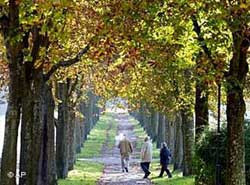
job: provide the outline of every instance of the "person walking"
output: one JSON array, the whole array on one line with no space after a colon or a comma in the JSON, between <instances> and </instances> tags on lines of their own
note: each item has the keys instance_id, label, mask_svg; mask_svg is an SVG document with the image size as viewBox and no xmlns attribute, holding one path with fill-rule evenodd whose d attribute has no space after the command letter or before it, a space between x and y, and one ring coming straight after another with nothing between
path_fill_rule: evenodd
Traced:
<instances>
[{"instance_id":1,"label":"person walking","mask_svg":"<svg viewBox=\"0 0 250 185\"><path fill-rule=\"evenodd\" d=\"M149 170L150 164L152 160L152 144L149 138L150 137L146 137L144 140L143 147L142 145L141 152L141 167L145 174L143 178L147 178L151 173Z\"/></svg>"},{"instance_id":2,"label":"person walking","mask_svg":"<svg viewBox=\"0 0 250 185\"><path fill-rule=\"evenodd\" d=\"M123 134L123 138L119 143L118 148L120 149L121 161L122 172L128 172L129 164L129 157L130 155L133 151L133 147L130 141L127 139L126 134Z\"/></svg>"},{"instance_id":3,"label":"person walking","mask_svg":"<svg viewBox=\"0 0 250 185\"><path fill-rule=\"evenodd\" d=\"M163 177L164 172L165 170L169 178L172 178L172 175L168 168L168 166L170 162L171 156L172 158L170 150L168 148L166 143L164 141L161 145L160 153L160 157L161 171L159 176L157 177L161 177L159 178Z\"/></svg>"}]
</instances>

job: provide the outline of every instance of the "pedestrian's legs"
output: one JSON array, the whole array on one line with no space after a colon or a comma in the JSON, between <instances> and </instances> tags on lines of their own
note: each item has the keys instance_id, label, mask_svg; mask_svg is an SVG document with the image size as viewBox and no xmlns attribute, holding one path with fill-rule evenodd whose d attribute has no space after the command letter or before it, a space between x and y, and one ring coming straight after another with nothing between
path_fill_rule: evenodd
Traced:
<instances>
[{"instance_id":1,"label":"pedestrian's legs","mask_svg":"<svg viewBox=\"0 0 250 185\"><path fill-rule=\"evenodd\" d=\"M172 175L169 169L168 170L168 165L165 165L165 170L169 178L172 178Z\"/></svg>"},{"instance_id":2,"label":"pedestrian's legs","mask_svg":"<svg viewBox=\"0 0 250 185\"><path fill-rule=\"evenodd\" d=\"M147 178L148 176L151 172L149 170L150 163L148 162L142 162L141 165L141 167L145 174L144 178Z\"/></svg>"},{"instance_id":3,"label":"pedestrian's legs","mask_svg":"<svg viewBox=\"0 0 250 185\"><path fill-rule=\"evenodd\" d=\"M124 160L124 167L126 171L127 172L128 172L129 164L129 157L125 157Z\"/></svg>"},{"instance_id":4,"label":"pedestrian's legs","mask_svg":"<svg viewBox=\"0 0 250 185\"><path fill-rule=\"evenodd\" d=\"M146 164L147 172L150 173L149 169L150 165L150 162L147 162Z\"/></svg>"},{"instance_id":5,"label":"pedestrian's legs","mask_svg":"<svg viewBox=\"0 0 250 185\"><path fill-rule=\"evenodd\" d=\"M147 162L146 165L147 171L146 178L151 174L150 170L149 172L150 162Z\"/></svg>"},{"instance_id":6,"label":"pedestrian's legs","mask_svg":"<svg viewBox=\"0 0 250 185\"><path fill-rule=\"evenodd\" d=\"M124 158L125 157L121 156L121 162L122 172L124 172L125 165Z\"/></svg>"},{"instance_id":7,"label":"pedestrian's legs","mask_svg":"<svg viewBox=\"0 0 250 185\"><path fill-rule=\"evenodd\" d=\"M163 164L161 164L161 170L159 176L160 177L162 177L164 173L165 169Z\"/></svg>"},{"instance_id":8,"label":"pedestrian's legs","mask_svg":"<svg viewBox=\"0 0 250 185\"><path fill-rule=\"evenodd\" d=\"M141 162L140 164L142 169L145 174L146 174L146 171L145 162Z\"/></svg>"},{"instance_id":9,"label":"pedestrian's legs","mask_svg":"<svg viewBox=\"0 0 250 185\"><path fill-rule=\"evenodd\" d=\"M141 167L145 174L149 173L148 172L147 162L142 162L141 165Z\"/></svg>"}]
</instances>

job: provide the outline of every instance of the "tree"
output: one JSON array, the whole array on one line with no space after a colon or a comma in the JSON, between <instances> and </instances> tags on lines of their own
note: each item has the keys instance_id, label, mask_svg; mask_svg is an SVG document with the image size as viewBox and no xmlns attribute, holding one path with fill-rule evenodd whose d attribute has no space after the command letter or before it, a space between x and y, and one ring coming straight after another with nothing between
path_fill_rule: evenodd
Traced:
<instances>
[{"instance_id":1,"label":"tree","mask_svg":"<svg viewBox=\"0 0 250 185\"><path fill-rule=\"evenodd\" d=\"M22 111L22 143L20 169L28 173L25 178L20 179L20 184L28 183L29 184L35 184L40 183L49 184L55 182L49 182L41 177L42 173L38 173L43 167L48 165L52 161L43 160L42 156L46 155L47 148L43 148L50 145L42 144L46 131L46 124L44 118L45 111L43 106L46 83L54 72L59 68L72 65L80 60L81 56L88 52L89 46L85 47L74 57L70 59L61 61L54 65L50 63L52 61L45 60L49 46L60 46L60 41L56 42L58 33L64 28L65 22L65 9L68 4L58 4L51 2L31 2L33 1L22 2L11 0L10 1L1 3L1 32L5 43L9 74L9 95L8 108L6 116L6 125L3 152L3 156L1 164L1 184L16 184L15 178L8 178L7 174L11 172L16 175L16 151L17 133L20 120L21 109ZM70 32L63 30L65 35ZM52 169L51 173L54 173Z\"/></svg>"},{"instance_id":2,"label":"tree","mask_svg":"<svg viewBox=\"0 0 250 185\"><path fill-rule=\"evenodd\" d=\"M242 2L229 5L231 4L227 5L233 9L230 13L231 20L228 20L228 24L232 34L233 49L233 53L232 58L230 61L230 65L229 70L226 76L227 88L227 119L228 139L227 172L227 184L231 185L236 184L246 184L245 179L245 175L244 158L245 154L244 135L244 115L246 110L243 92L244 91L246 76L248 71L247 54L248 49L250 45L250 40L249 42L250 34L250 22L248 18L250 12L244 7L247 5Z\"/></svg>"}]
</instances>

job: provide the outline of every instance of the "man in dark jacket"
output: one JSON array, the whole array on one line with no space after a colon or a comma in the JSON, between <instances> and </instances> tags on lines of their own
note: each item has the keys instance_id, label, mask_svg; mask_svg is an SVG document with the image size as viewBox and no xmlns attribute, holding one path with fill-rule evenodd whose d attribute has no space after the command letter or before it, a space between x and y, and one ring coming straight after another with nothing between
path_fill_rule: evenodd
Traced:
<instances>
[{"instance_id":1,"label":"man in dark jacket","mask_svg":"<svg viewBox=\"0 0 250 185\"><path fill-rule=\"evenodd\" d=\"M168 167L168 166L170 162L171 157L171 153L169 149L168 150L167 145L164 141L162 144L162 146L160 152L160 157L161 171L159 177L163 177L164 172L165 170L169 178L173 177L172 176L172 175L169 170Z\"/></svg>"}]
</instances>

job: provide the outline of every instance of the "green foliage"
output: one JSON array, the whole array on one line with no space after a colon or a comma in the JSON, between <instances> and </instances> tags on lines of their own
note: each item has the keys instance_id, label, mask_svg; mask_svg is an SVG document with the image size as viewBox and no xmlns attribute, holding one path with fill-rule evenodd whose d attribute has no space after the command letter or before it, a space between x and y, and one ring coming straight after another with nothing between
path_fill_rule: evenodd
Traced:
<instances>
[{"instance_id":1,"label":"green foliage","mask_svg":"<svg viewBox=\"0 0 250 185\"><path fill-rule=\"evenodd\" d=\"M103 168L104 168L104 165L96 162L81 161L77 161L77 162L74 167L75 169L69 172L68 178L63 180L59 180L58 183L60 185L95 185L99 178L101 177Z\"/></svg>"},{"instance_id":2,"label":"green foliage","mask_svg":"<svg viewBox=\"0 0 250 185\"><path fill-rule=\"evenodd\" d=\"M203 134L199 142L197 143L196 148L195 166L196 176L196 184L201 185L199 184L206 185L212 185L214 184L216 168L215 169L216 163L216 157L217 151L219 156L219 164L221 165L222 177L221 175L222 183L223 184L225 184L226 163L226 159L227 137L227 132L225 127L224 126L221 130L221 134L217 139L217 136L216 131L212 130L206 130ZM248 167L250 163L250 156L248 151L250 151L250 124L245 124L245 146L246 150L245 161L246 167ZM218 147L218 151L217 150L217 145Z\"/></svg>"},{"instance_id":3,"label":"green foliage","mask_svg":"<svg viewBox=\"0 0 250 185\"><path fill-rule=\"evenodd\" d=\"M218 139L217 136L216 131L212 130L206 130L203 134L200 140L197 144L196 147L195 170L197 175L196 178L196 184L212 185L214 184L215 174L216 155L218 152L219 156L219 161L222 168L223 176L225 175L224 172L226 165L225 157L226 153L226 130L227 129L223 128L219 137ZM216 150L217 145L219 148L217 152ZM224 177L221 178L224 179Z\"/></svg>"}]
</instances>

